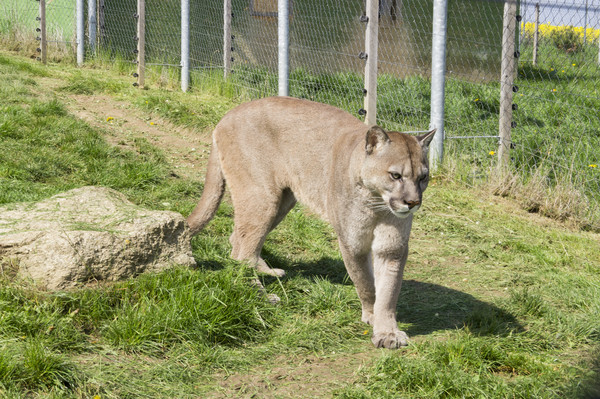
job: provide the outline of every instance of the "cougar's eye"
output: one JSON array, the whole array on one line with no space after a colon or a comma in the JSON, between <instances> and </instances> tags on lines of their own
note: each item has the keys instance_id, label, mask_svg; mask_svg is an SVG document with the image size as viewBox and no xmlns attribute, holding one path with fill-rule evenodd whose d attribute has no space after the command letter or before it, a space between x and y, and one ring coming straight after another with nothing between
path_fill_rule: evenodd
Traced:
<instances>
[{"instance_id":1,"label":"cougar's eye","mask_svg":"<svg viewBox=\"0 0 600 399\"><path fill-rule=\"evenodd\" d=\"M392 180L402 181L402 177L401 174L394 172L389 172L389 174Z\"/></svg>"}]
</instances>

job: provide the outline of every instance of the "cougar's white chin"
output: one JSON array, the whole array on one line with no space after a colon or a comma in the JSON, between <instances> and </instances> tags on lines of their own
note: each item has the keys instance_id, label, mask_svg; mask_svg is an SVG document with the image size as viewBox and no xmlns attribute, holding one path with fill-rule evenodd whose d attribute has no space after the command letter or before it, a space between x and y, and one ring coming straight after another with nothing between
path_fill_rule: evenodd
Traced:
<instances>
[{"instance_id":1,"label":"cougar's white chin","mask_svg":"<svg viewBox=\"0 0 600 399\"><path fill-rule=\"evenodd\" d=\"M413 208L409 208L407 205L403 205L403 206L397 209L392 209L392 213L398 218L405 218L413 214L418 210L420 206L418 205L414 206Z\"/></svg>"}]
</instances>

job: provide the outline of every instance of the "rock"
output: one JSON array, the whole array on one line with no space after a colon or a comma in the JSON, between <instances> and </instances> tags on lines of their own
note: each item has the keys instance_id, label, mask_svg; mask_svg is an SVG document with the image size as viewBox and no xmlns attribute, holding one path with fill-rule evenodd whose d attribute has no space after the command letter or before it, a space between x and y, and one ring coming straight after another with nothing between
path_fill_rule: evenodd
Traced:
<instances>
[{"instance_id":1,"label":"rock","mask_svg":"<svg viewBox=\"0 0 600 399\"><path fill-rule=\"evenodd\" d=\"M164 211L151 211L135 205L127 200L124 195L111 189L99 187L84 187L62 193L37 203L18 203L0 207L0 265L9 263L18 265L18 275L29 277L47 289L56 290L73 288L91 281L113 281L125 279L146 272L156 272L175 265L194 266L195 262L192 256L190 235L184 219L179 213Z\"/></svg>"}]
</instances>

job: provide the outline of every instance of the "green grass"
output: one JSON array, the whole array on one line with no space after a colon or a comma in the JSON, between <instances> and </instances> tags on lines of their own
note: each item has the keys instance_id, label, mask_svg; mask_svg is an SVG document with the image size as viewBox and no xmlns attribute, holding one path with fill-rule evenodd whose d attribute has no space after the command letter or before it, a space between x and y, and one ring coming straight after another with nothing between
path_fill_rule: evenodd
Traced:
<instances>
[{"instance_id":1,"label":"green grass","mask_svg":"<svg viewBox=\"0 0 600 399\"><path fill-rule=\"evenodd\" d=\"M241 395L238 384L259 380L257 396L372 398L420 398L455 397L526 398L581 397L593 391L599 370L600 336L600 239L598 234L571 229L556 221L523 211L516 203L476 188L469 188L446 173L434 176L415 221L404 285L397 308L399 324L412 338L411 346L397 351L375 350L370 343L370 328L360 321L360 303L345 271L332 229L301 208L294 209L278 229L269 236L263 254L268 264L288 270L285 279L261 278L267 290L283 299L276 307L259 296L249 282L255 274L229 258L233 209L224 202L214 220L191 242L198 267L192 270L179 268L118 283L102 284L74 291L46 292L15 276L16 262L4 259L0 264L0 396L11 398L47 398L200 397ZM233 104L230 86L208 81L204 89L185 94L161 89L134 90L129 78L104 69L76 69L64 65L42 68L27 59L0 53L0 91L3 97L0 115L0 203L35 201L68 189L90 184L109 186L125 193L135 203L162 210L166 201L171 209L188 215L199 196L200 182L173 176L173 163L149 140L138 140L125 150L108 143L105 132L78 119L69 111L68 96L111 96L131 104L147 117L158 115L178 125L190 127L204 135ZM464 93L460 107L489 111L469 98L475 96L493 108L492 89L466 85L452 87ZM426 82L417 78L395 83L391 90L425 91ZM324 96L315 88L328 82L315 77L304 89ZM341 377L318 381L321 365ZM352 81L352 76L338 76L340 82ZM409 112L397 104L397 112ZM44 79L59 81L49 86Z\"/></svg>"},{"instance_id":2,"label":"green grass","mask_svg":"<svg viewBox=\"0 0 600 399\"><path fill-rule=\"evenodd\" d=\"M24 104L3 106L0 118L0 133L2 137L0 161L0 202L12 202L19 199L35 199L53 192L57 192L84 184L103 185L124 191L153 186L168 179L168 168L156 160L161 156L153 150L145 151L141 145L138 154L117 151L105 142L99 133L80 121L68 115L62 103L56 99L41 101L32 98L26 99L27 109Z\"/></svg>"},{"instance_id":3,"label":"green grass","mask_svg":"<svg viewBox=\"0 0 600 399\"><path fill-rule=\"evenodd\" d=\"M516 340L473 336L466 331L450 335L444 342L428 342L417 344L401 356L389 355L382 357L364 377L368 382L363 386L342 391L339 396L345 398L393 398L399 396L409 398L477 398L481 397L514 398L552 398L567 394L561 387L569 384L578 374L576 368L564 368L559 378L553 370L557 364L541 357L534 352L526 352Z\"/></svg>"}]
</instances>

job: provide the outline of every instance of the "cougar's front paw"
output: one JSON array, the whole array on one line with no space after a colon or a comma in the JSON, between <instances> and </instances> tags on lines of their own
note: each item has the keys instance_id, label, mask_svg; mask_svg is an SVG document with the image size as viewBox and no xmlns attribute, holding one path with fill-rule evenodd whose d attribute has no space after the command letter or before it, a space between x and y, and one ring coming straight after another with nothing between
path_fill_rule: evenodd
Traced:
<instances>
[{"instance_id":1,"label":"cougar's front paw","mask_svg":"<svg viewBox=\"0 0 600 399\"><path fill-rule=\"evenodd\" d=\"M282 269L274 268L262 268L260 267L256 270L260 273L275 277L281 278L285 276L286 272Z\"/></svg>"},{"instance_id":2,"label":"cougar's front paw","mask_svg":"<svg viewBox=\"0 0 600 399\"><path fill-rule=\"evenodd\" d=\"M284 270L276 268L271 268L269 265L268 267L267 263L261 258L260 257L255 267L258 272L264 274L271 276L280 278L284 277L286 273Z\"/></svg>"},{"instance_id":3,"label":"cougar's front paw","mask_svg":"<svg viewBox=\"0 0 600 399\"><path fill-rule=\"evenodd\" d=\"M388 332L374 333L371 339L372 343L378 348L396 349L402 346L407 346L409 341L407 334L402 331L398 330L393 332Z\"/></svg>"}]
</instances>

